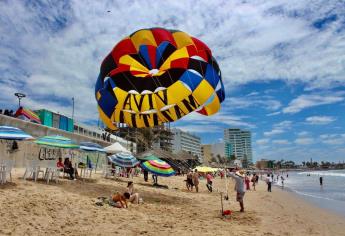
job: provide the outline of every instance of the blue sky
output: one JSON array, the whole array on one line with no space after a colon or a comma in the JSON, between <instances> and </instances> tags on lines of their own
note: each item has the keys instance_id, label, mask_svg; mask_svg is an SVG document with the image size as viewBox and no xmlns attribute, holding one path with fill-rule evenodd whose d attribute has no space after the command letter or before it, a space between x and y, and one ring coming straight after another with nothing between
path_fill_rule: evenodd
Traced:
<instances>
[{"instance_id":1,"label":"blue sky","mask_svg":"<svg viewBox=\"0 0 345 236\"><path fill-rule=\"evenodd\" d=\"M17 101L13 94L19 91L28 95L23 101L24 105L33 109L45 108L71 115L71 97L75 96L76 106L76 117L78 121L89 123L97 123L97 111L94 96L94 86L102 59L120 39L141 28L156 27L174 28L187 32L205 42L211 49L221 68L227 96L219 113L209 118L193 113L172 125L202 136L202 143L217 143L223 136L223 129L227 127L237 127L253 131L254 159L266 158L273 159L291 159L299 162L307 159L336 161L345 160L345 5L343 1L258 0L248 1L127 1L123 1L1 1L0 6L0 69L1 107L15 108Z\"/></svg>"}]
</instances>

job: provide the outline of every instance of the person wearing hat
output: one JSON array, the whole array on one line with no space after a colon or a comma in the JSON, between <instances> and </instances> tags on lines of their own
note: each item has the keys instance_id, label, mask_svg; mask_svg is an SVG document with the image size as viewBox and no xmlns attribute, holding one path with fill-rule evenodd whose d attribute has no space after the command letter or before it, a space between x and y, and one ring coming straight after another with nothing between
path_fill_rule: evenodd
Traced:
<instances>
[{"instance_id":1,"label":"person wearing hat","mask_svg":"<svg viewBox=\"0 0 345 236\"><path fill-rule=\"evenodd\" d=\"M236 201L238 201L241 207L240 212L244 212L244 205L243 200L245 193L245 186L244 184L245 172L242 170L235 172L235 175L234 173L230 173L230 177L231 177L236 180L235 186L235 190L237 193L236 197Z\"/></svg>"}]
</instances>

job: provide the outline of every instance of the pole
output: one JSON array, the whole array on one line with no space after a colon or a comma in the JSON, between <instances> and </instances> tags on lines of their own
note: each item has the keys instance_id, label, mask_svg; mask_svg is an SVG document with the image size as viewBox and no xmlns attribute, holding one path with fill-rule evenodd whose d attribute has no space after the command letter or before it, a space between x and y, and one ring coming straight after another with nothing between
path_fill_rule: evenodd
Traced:
<instances>
[{"instance_id":1,"label":"pole","mask_svg":"<svg viewBox=\"0 0 345 236\"><path fill-rule=\"evenodd\" d=\"M72 97L72 118L74 121L74 97Z\"/></svg>"}]
</instances>

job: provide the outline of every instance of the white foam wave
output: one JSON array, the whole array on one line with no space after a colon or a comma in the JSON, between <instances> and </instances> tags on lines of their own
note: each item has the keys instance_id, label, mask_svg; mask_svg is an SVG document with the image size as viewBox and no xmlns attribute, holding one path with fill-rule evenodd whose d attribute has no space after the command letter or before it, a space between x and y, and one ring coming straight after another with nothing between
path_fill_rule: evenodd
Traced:
<instances>
[{"instance_id":1,"label":"white foam wave","mask_svg":"<svg viewBox=\"0 0 345 236\"><path fill-rule=\"evenodd\" d=\"M321 176L328 176L341 177L345 177L345 173L332 172L322 171L314 171L312 172L301 172L297 174L302 175L308 175L306 174Z\"/></svg>"},{"instance_id":2,"label":"white foam wave","mask_svg":"<svg viewBox=\"0 0 345 236\"><path fill-rule=\"evenodd\" d=\"M298 194L305 196L310 197L321 199L330 200L334 201L336 200L331 198L319 196L311 194L304 193L296 190L291 189Z\"/></svg>"}]
</instances>

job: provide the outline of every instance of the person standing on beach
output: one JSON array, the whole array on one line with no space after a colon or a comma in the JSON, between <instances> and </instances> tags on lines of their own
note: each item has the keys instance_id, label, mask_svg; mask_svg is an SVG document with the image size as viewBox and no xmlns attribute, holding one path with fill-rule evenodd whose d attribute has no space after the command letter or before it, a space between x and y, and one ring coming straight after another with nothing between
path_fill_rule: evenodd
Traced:
<instances>
[{"instance_id":1,"label":"person standing on beach","mask_svg":"<svg viewBox=\"0 0 345 236\"><path fill-rule=\"evenodd\" d=\"M193 174L192 170L190 170L187 175L186 184L186 186L189 191L193 191Z\"/></svg>"},{"instance_id":2,"label":"person standing on beach","mask_svg":"<svg viewBox=\"0 0 345 236\"><path fill-rule=\"evenodd\" d=\"M236 201L238 201L240 205L240 212L244 212L244 203L243 201L245 193L244 179L245 175L244 176L244 171L238 171L234 174L232 173L228 174L236 181L235 186L235 191L237 192L236 197Z\"/></svg>"},{"instance_id":3,"label":"person standing on beach","mask_svg":"<svg viewBox=\"0 0 345 236\"><path fill-rule=\"evenodd\" d=\"M248 174L247 176L246 174L245 179L246 190L250 190L250 180Z\"/></svg>"},{"instance_id":4,"label":"person standing on beach","mask_svg":"<svg viewBox=\"0 0 345 236\"><path fill-rule=\"evenodd\" d=\"M320 186L324 185L323 184L323 177L321 175L319 178Z\"/></svg>"},{"instance_id":5,"label":"person standing on beach","mask_svg":"<svg viewBox=\"0 0 345 236\"><path fill-rule=\"evenodd\" d=\"M266 182L268 187L267 191L270 192L271 192L272 180L272 178L270 178L270 174L268 174L267 177Z\"/></svg>"},{"instance_id":6,"label":"person standing on beach","mask_svg":"<svg viewBox=\"0 0 345 236\"><path fill-rule=\"evenodd\" d=\"M198 192L199 178L199 174L196 168L195 171L193 175L193 185L195 186L196 192Z\"/></svg>"},{"instance_id":7,"label":"person standing on beach","mask_svg":"<svg viewBox=\"0 0 345 236\"><path fill-rule=\"evenodd\" d=\"M282 188L284 188L284 178L285 177L281 176L281 180ZM277 180L277 182L278 182L278 181Z\"/></svg>"},{"instance_id":8,"label":"person standing on beach","mask_svg":"<svg viewBox=\"0 0 345 236\"><path fill-rule=\"evenodd\" d=\"M256 185L257 175L255 174L253 174L253 176L251 180L253 189L255 190L253 191L256 191L255 187Z\"/></svg>"}]
</instances>

